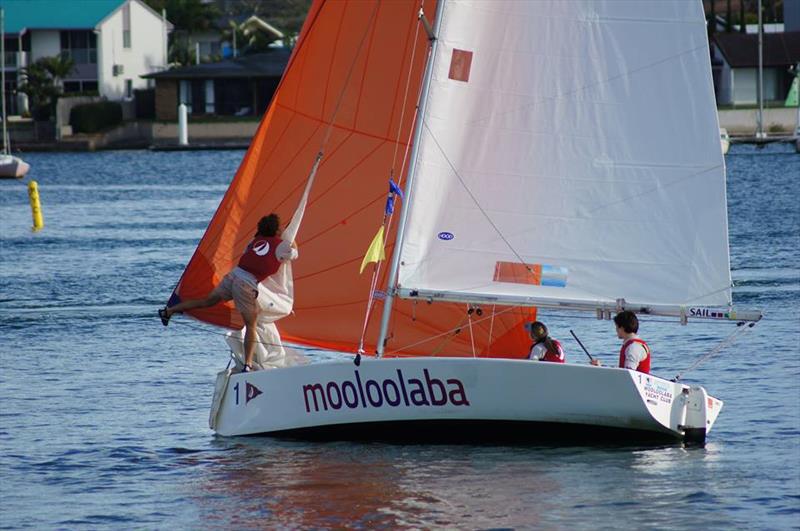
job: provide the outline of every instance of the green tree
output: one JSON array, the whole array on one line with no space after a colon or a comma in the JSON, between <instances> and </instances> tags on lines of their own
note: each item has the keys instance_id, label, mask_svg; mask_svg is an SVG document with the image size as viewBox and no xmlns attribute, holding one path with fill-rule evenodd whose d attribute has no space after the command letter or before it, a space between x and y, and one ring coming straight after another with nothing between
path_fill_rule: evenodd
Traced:
<instances>
[{"instance_id":1,"label":"green tree","mask_svg":"<svg viewBox=\"0 0 800 531\"><path fill-rule=\"evenodd\" d=\"M192 34L217 29L216 25L221 13L214 3L206 3L200 0L145 0L149 6L159 13L166 9L167 20L175 26L169 37L169 62L181 65L193 64L195 57L195 51L190 49L189 38Z\"/></svg>"},{"instance_id":2,"label":"green tree","mask_svg":"<svg viewBox=\"0 0 800 531\"><path fill-rule=\"evenodd\" d=\"M168 21L173 24L175 33L188 34L210 30L215 28L216 21L221 14L216 5L212 3L205 3L200 0L146 0L147 4L160 14L165 8Z\"/></svg>"},{"instance_id":3,"label":"green tree","mask_svg":"<svg viewBox=\"0 0 800 531\"><path fill-rule=\"evenodd\" d=\"M32 114L35 120L47 120L53 114L58 97L62 94L62 80L74 70L74 62L70 57L62 56L44 57L22 69L24 80L18 90L28 96Z\"/></svg>"},{"instance_id":4,"label":"green tree","mask_svg":"<svg viewBox=\"0 0 800 531\"><path fill-rule=\"evenodd\" d=\"M222 30L222 40L231 44L236 41L237 53L239 56L268 51L270 44L276 40L274 35L257 29L247 28L242 28L242 25L236 24L234 20L230 20L227 28Z\"/></svg>"},{"instance_id":5,"label":"green tree","mask_svg":"<svg viewBox=\"0 0 800 531\"><path fill-rule=\"evenodd\" d=\"M287 36L287 41L294 42L303 24L311 4L311 0L217 0L221 10L226 17L239 19L255 15L264 20L278 29ZM237 46L239 36L237 33Z\"/></svg>"}]
</instances>

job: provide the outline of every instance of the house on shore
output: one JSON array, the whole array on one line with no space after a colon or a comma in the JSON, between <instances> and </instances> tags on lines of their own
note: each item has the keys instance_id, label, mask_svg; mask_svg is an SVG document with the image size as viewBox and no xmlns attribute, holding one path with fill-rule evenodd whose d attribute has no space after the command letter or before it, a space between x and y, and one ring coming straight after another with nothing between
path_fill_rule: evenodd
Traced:
<instances>
[{"instance_id":1,"label":"house on shore","mask_svg":"<svg viewBox=\"0 0 800 531\"><path fill-rule=\"evenodd\" d=\"M292 51L285 48L274 48L267 52L227 59L213 63L204 63L143 75L142 77L155 82L155 116L158 121L177 121L177 108L180 103L186 104L191 116L210 115L239 117L250 116L260 116L266 109L280 81Z\"/></svg>"},{"instance_id":2,"label":"house on shore","mask_svg":"<svg viewBox=\"0 0 800 531\"><path fill-rule=\"evenodd\" d=\"M732 33L715 33L711 40L712 66L717 100L717 104L721 106L751 105L757 103L758 63L758 34L731 32ZM764 101L769 102L783 102L786 98L794 78L797 66L800 62L800 31L763 33L763 79Z\"/></svg>"},{"instance_id":3,"label":"house on shore","mask_svg":"<svg viewBox=\"0 0 800 531\"><path fill-rule=\"evenodd\" d=\"M236 43L234 29L238 29L247 36L258 33L265 42L272 42L279 45L289 46L285 34L257 15L243 16L235 17L220 17L216 23L216 28L201 32L194 32L186 36L190 53L199 54L199 62L213 62L223 59L242 56L241 48L246 46L246 43Z\"/></svg>"},{"instance_id":4,"label":"house on shore","mask_svg":"<svg viewBox=\"0 0 800 531\"><path fill-rule=\"evenodd\" d=\"M167 35L174 27L141 0L2 0L5 16L6 90L9 114L21 114L28 111L26 95L16 93L21 80L22 69L43 57L64 55L73 59L76 68L63 81L64 94L94 92L110 100L131 100L135 89L148 88L149 81L140 76L165 68L167 53Z\"/></svg>"}]
</instances>

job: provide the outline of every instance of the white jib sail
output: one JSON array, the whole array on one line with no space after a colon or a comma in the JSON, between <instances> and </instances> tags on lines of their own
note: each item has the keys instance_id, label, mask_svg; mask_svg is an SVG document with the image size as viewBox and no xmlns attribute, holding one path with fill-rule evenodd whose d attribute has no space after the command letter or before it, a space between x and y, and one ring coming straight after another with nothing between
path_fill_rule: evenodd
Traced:
<instances>
[{"instance_id":1,"label":"white jib sail","mask_svg":"<svg viewBox=\"0 0 800 531\"><path fill-rule=\"evenodd\" d=\"M724 160L720 149L705 23L701 3L686 0L647 2L585 0L577 1L446 0L414 180L398 278L401 294L417 291L435 294L457 294L466 301L490 296L499 301L519 301L527 297L570 304L624 299L631 304L727 306L731 301ZM520 262L532 266L520 275Z\"/></svg>"}]
</instances>

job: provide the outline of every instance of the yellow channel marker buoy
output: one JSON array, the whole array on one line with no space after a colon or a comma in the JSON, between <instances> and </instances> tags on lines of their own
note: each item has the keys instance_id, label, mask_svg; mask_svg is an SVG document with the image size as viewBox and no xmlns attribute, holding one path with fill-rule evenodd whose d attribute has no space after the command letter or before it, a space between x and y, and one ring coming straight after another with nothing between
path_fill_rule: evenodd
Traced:
<instances>
[{"instance_id":1,"label":"yellow channel marker buoy","mask_svg":"<svg viewBox=\"0 0 800 531\"><path fill-rule=\"evenodd\" d=\"M28 183L28 191L32 213L33 221L32 231L40 231L44 226L43 217L42 213L38 188L36 181L32 180Z\"/></svg>"}]
</instances>

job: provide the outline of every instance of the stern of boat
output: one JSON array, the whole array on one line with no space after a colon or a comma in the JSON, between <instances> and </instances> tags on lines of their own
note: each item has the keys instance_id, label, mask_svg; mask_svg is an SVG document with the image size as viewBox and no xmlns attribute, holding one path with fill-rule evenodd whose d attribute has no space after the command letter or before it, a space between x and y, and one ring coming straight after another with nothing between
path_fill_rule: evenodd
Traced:
<instances>
[{"instance_id":1,"label":"stern of boat","mask_svg":"<svg viewBox=\"0 0 800 531\"><path fill-rule=\"evenodd\" d=\"M684 432L684 441L691 443L704 443L707 434L711 429L722 407L723 402L709 395L703 387L697 386L692 386L683 388L682 393L685 397L684 399L686 413L684 423L677 428Z\"/></svg>"},{"instance_id":2,"label":"stern of boat","mask_svg":"<svg viewBox=\"0 0 800 531\"><path fill-rule=\"evenodd\" d=\"M679 436L686 442L703 444L707 434L711 429L721 410L723 405L722 401L708 394L704 387L695 385L691 386L669 381L653 376L633 371L629 371L644 404L654 419L663 426Z\"/></svg>"}]
</instances>

